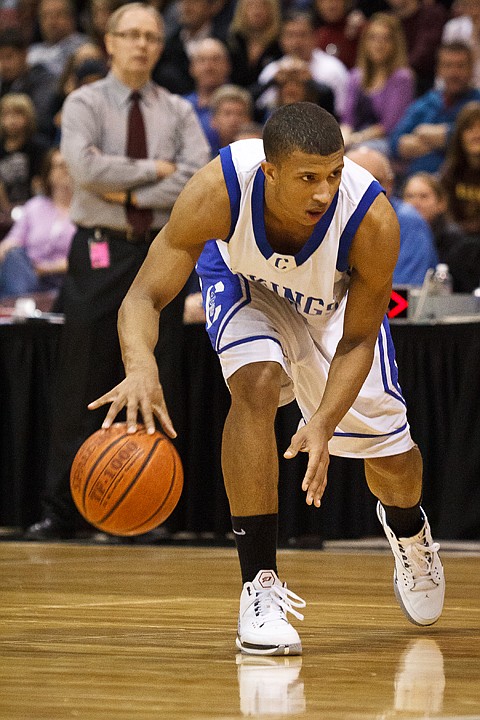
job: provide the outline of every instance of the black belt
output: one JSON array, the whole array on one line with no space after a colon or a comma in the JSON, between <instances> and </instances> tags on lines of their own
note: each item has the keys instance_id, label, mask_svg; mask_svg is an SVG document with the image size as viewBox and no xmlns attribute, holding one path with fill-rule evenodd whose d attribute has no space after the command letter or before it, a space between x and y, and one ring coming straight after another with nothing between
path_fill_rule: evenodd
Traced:
<instances>
[{"instance_id":1,"label":"black belt","mask_svg":"<svg viewBox=\"0 0 480 720\"><path fill-rule=\"evenodd\" d=\"M89 228L80 225L79 228L90 233L99 239L105 239L115 241L122 241L137 245L145 243L150 244L160 231L160 229L152 229L148 230L144 233L136 233L131 229L127 229L123 231L101 226L97 226Z\"/></svg>"}]
</instances>

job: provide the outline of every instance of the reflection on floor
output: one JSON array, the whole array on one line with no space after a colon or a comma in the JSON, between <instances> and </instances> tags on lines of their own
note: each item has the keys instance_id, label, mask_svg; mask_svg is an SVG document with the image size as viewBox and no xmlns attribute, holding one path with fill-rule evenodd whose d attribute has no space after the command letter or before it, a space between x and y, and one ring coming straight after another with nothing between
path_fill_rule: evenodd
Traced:
<instances>
[{"instance_id":1,"label":"reflection on floor","mask_svg":"<svg viewBox=\"0 0 480 720\"><path fill-rule=\"evenodd\" d=\"M0 589L0 718L7 720L189 720L239 720L243 718L297 718L309 720L480 720L480 558L474 554L446 553L447 598L444 615L436 625L424 629L409 624L397 606L392 589L393 560L390 553L378 549L373 552L281 551L279 567L282 578L307 601L304 623L294 621L302 637L303 657L252 657L236 653L234 641L240 588L237 557L231 548L205 548L23 543L0 543L2 582Z\"/></svg>"}]
</instances>

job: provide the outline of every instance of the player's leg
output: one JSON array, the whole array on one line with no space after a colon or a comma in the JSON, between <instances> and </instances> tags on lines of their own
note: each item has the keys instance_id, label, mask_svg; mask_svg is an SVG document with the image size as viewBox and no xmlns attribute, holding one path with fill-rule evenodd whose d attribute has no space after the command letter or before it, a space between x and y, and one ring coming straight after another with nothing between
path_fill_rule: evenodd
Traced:
<instances>
[{"instance_id":1,"label":"player's leg","mask_svg":"<svg viewBox=\"0 0 480 720\"><path fill-rule=\"evenodd\" d=\"M439 544L433 542L427 517L421 506L422 482L422 459L419 448L415 446L406 452L391 456L365 459L365 470L367 482L372 493L379 499L377 513L395 557L394 588L398 600L408 619L416 625L430 625L437 621L441 614L443 608L445 585L443 570L438 554Z\"/></svg>"},{"instance_id":2,"label":"player's leg","mask_svg":"<svg viewBox=\"0 0 480 720\"><path fill-rule=\"evenodd\" d=\"M368 484L374 495L379 499L378 514L395 556L395 593L408 618L414 623L428 625L436 621L441 614L444 595L444 582L443 571L438 555L438 543L433 543L426 515L420 505L422 488L422 458L410 435L406 412L406 404L401 391L389 326L385 320L380 329L371 369L352 407L338 425L329 444L329 450L334 455L364 458ZM321 389L320 379L328 374L328 364L324 358L333 357L342 329L340 312L316 340L322 351L319 357L311 356L296 385L296 396L304 416L308 421L318 400L316 396Z\"/></svg>"},{"instance_id":3,"label":"player's leg","mask_svg":"<svg viewBox=\"0 0 480 720\"><path fill-rule=\"evenodd\" d=\"M278 514L278 460L274 424L279 401L283 369L277 362L253 362L238 369L228 380L232 398L231 406L224 428L222 451L223 474L232 516L232 523L241 567L243 586L240 602L237 645L243 652L253 654L300 654L301 642L297 632L285 617L288 611L301 618L295 608L303 606L303 602L278 580L276 558Z\"/></svg>"}]
</instances>

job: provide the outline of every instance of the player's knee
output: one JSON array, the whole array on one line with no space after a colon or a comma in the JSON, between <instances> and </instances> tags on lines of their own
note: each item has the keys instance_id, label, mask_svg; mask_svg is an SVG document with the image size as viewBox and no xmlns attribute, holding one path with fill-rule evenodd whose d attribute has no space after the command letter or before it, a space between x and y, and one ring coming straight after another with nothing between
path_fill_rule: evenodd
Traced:
<instances>
[{"instance_id":1,"label":"player's knee","mask_svg":"<svg viewBox=\"0 0 480 720\"><path fill-rule=\"evenodd\" d=\"M370 458L365 461L367 472L370 468L375 475L377 488L381 488L381 501L388 505L410 506L416 503L421 495L422 483L422 458L419 450L416 446L408 452L386 457Z\"/></svg>"},{"instance_id":2,"label":"player's knee","mask_svg":"<svg viewBox=\"0 0 480 720\"><path fill-rule=\"evenodd\" d=\"M265 414L277 411L280 393L282 368L277 362L259 362L250 364L239 369L228 381L232 398L232 405L244 405L254 412Z\"/></svg>"}]
</instances>

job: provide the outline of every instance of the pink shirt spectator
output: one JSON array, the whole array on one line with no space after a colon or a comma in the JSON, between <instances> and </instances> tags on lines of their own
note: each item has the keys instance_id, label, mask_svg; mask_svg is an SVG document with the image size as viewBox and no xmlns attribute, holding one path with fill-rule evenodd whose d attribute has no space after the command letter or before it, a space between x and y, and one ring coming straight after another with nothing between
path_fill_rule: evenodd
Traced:
<instances>
[{"instance_id":1,"label":"pink shirt spectator","mask_svg":"<svg viewBox=\"0 0 480 720\"><path fill-rule=\"evenodd\" d=\"M360 130L357 112L359 97L366 94L370 98L373 110L377 118L376 122L382 125L387 136L391 132L414 98L414 76L408 68L400 68L393 73L381 90L366 93L361 84L361 71L357 68L350 70L345 108L341 121L355 130Z\"/></svg>"},{"instance_id":2,"label":"pink shirt spectator","mask_svg":"<svg viewBox=\"0 0 480 720\"><path fill-rule=\"evenodd\" d=\"M13 241L25 249L28 256L34 265L43 263L63 260L67 258L69 252L72 239L76 229L70 218L59 210L50 198L43 196L36 196L25 203L22 208L22 214L2 242Z\"/></svg>"}]
</instances>

